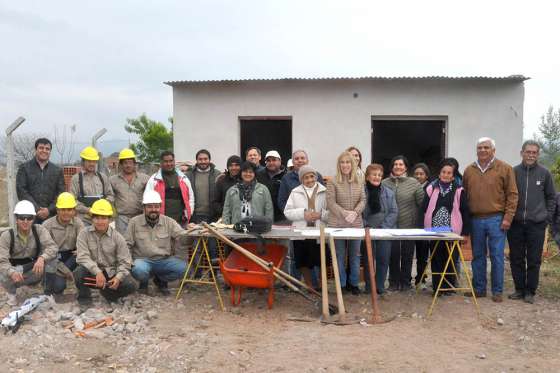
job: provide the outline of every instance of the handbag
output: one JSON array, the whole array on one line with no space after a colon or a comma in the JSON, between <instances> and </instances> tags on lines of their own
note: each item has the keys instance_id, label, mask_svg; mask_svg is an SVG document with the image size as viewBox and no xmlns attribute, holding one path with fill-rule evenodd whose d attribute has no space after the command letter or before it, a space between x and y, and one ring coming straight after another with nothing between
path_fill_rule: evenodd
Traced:
<instances>
[{"instance_id":1,"label":"handbag","mask_svg":"<svg viewBox=\"0 0 560 373\"><path fill-rule=\"evenodd\" d=\"M272 225L272 221L270 218L263 216L250 216L244 218L234 225L234 230L241 233L255 233L260 234L265 233L271 231Z\"/></svg>"}]
</instances>

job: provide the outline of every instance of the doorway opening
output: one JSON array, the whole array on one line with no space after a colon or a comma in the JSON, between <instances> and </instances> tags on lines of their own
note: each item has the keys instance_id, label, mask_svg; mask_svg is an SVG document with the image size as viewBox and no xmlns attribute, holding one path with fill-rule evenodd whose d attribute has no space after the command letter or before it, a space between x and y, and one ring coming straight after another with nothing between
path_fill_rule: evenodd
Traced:
<instances>
[{"instance_id":1,"label":"doorway opening","mask_svg":"<svg viewBox=\"0 0 560 373\"><path fill-rule=\"evenodd\" d=\"M291 117L265 117L252 118L242 117L240 120L240 155L244 160L246 151L249 147L256 146L262 151L262 157L261 164L264 164L264 158L266 153L271 150L275 150L279 152L284 166L286 165L287 160L291 158L292 150L292 121Z\"/></svg>"},{"instance_id":2,"label":"doorway opening","mask_svg":"<svg viewBox=\"0 0 560 373\"><path fill-rule=\"evenodd\" d=\"M427 164L433 176L438 170L439 164L446 154L446 129L447 117L372 117L372 162L383 164L387 176L390 172L389 167L391 159L397 155L403 155L407 157L412 168L415 163L423 162Z\"/></svg>"}]
</instances>

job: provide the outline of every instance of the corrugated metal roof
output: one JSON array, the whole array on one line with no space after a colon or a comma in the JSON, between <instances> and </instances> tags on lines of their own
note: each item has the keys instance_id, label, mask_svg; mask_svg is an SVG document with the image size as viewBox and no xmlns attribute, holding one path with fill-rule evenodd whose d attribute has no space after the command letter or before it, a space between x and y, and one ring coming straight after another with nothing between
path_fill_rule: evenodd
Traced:
<instances>
[{"instance_id":1,"label":"corrugated metal roof","mask_svg":"<svg viewBox=\"0 0 560 373\"><path fill-rule=\"evenodd\" d=\"M393 77L375 76L353 77L323 77L301 78L265 78L243 79L202 80L191 80L169 81L163 83L172 86L187 85L210 84L235 83L254 82L266 82L283 81L287 82L310 81L338 81L377 80L463 80L467 81L486 80L507 81L522 82L531 78L521 75L511 75L507 76L500 76L496 77L488 76L397 76Z\"/></svg>"}]
</instances>

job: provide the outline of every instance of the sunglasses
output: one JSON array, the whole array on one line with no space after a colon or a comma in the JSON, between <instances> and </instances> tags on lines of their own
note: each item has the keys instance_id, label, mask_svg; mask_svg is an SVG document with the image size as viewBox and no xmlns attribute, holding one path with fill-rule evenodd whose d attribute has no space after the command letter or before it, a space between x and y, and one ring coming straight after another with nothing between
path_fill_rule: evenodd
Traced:
<instances>
[{"instance_id":1,"label":"sunglasses","mask_svg":"<svg viewBox=\"0 0 560 373\"><path fill-rule=\"evenodd\" d=\"M19 220L26 221L30 221L34 220L35 217L32 215L18 215L17 218Z\"/></svg>"}]
</instances>

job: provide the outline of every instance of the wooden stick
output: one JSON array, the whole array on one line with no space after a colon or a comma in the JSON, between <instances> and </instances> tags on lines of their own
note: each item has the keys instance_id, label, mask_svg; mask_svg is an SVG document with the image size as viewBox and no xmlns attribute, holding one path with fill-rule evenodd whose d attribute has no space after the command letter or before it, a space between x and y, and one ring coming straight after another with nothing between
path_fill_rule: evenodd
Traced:
<instances>
[{"instance_id":1,"label":"wooden stick","mask_svg":"<svg viewBox=\"0 0 560 373\"><path fill-rule=\"evenodd\" d=\"M232 241L224 235L214 229L206 223L203 223L206 228L217 238L221 240L260 266L268 272L272 267L275 278L282 282L292 290L301 295L308 300L315 302L315 300L311 298L294 285L291 281L306 288L316 295L321 295L316 290L309 287L305 284L282 271L273 265L273 263L268 262ZM337 308L333 305L329 305L329 309L334 313L337 312Z\"/></svg>"},{"instance_id":2,"label":"wooden stick","mask_svg":"<svg viewBox=\"0 0 560 373\"><path fill-rule=\"evenodd\" d=\"M374 270L374 251L373 251L369 227L365 227L365 242L366 248L369 273L370 284L372 304L373 315L372 320L373 323L378 323L382 322L382 320L377 301L377 287L375 279Z\"/></svg>"},{"instance_id":3,"label":"wooden stick","mask_svg":"<svg viewBox=\"0 0 560 373\"><path fill-rule=\"evenodd\" d=\"M321 273L322 295L322 313L325 320L329 318L328 299L328 292L327 275L326 264L325 231L324 224L320 224L320 247L321 269Z\"/></svg>"},{"instance_id":4,"label":"wooden stick","mask_svg":"<svg viewBox=\"0 0 560 373\"><path fill-rule=\"evenodd\" d=\"M262 264L266 265L269 271L269 268L274 268L274 273L275 277L279 279L281 277L298 285L303 287L311 293L321 298L321 293L304 283L274 266L273 263L267 262L263 259L242 247L236 244L224 235L211 227L204 223L205 227L209 229L210 232L230 246L257 263L262 266Z\"/></svg>"},{"instance_id":5,"label":"wooden stick","mask_svg":"<svg viewBox=\"0 0 560 373\"><path fill-rule=\"evenodd\" d=\"M338 263L337 259L334 239L331 234L329 237L329 243L335 282L335 286L338 305L339 315L339 319L342 320L345 316L346 311L345 310L342 293L339 274Z\"/></svg>"}]
</instances>

